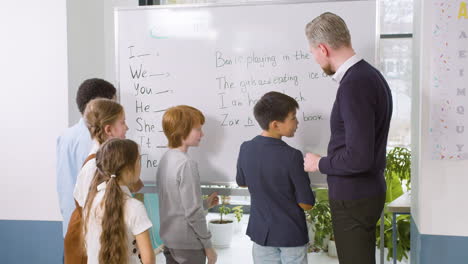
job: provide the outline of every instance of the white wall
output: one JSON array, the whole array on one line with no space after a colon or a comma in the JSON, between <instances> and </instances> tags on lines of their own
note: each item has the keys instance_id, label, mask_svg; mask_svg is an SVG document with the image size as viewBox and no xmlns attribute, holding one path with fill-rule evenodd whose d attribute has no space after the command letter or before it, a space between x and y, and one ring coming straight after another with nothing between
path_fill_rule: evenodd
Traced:
<instances>
[{"instance_id":1,"label":"white wall","mask_svg":"<svg viewBox=\"0 0 468 264\"><path fill-rule=\"evenodd\" d=\"M134 6L138 6L138 0L67 0L67 19L68 45L68 53L69 95L68 99L69 105L69 125L76 123L81 116L75 103L76 93L79 86L85 79L92 78L102 78L112 83L117 86L115 82L114 49L114 16L113 18L114 7Z\"/></svg>"},{"instance_id":2,"label":"white wall","mask_svg":"<svg viewBox=\"0 0 468 264\"><path fill-rule=\"evenodd\" d=\"M69 95L68 99L69 105L69 125L76 123L80 117L75 100L78 87L85 79L97 77L104 78L105 71L104 67L105 63L104 56L105 45L104 40L104 6L103 1L99 0L67 0L67 20L68 54L68 71L69 81L68 79Z\"/></svg>"},{"instance_id":3,"label":"white wall","mask_svg":"<svg viewBox=\"0 0 468 264\"><path fill-rule=\"evenodd\" d=\"M430 121L430 57L431 47L433 6L432 1L415 0L417 13L414 20L420 20L416 23L414 53L419 64L415 72L415 77L419 79L414 87L413 100L414 109L413 118L413 128L415 134L413 138L413 148L417 159L414 163L413 178L413 192L412 215L421 234L460 236L468 236L468 229L466 225L468 221L468 213L466 209L468 178L468 161L431 160L430 153L430 137L429 133Z\"/></svg>"},{"instance_id":4,"label":"white wall","mask_svg":"<svg viewBox=\"0 0 468 264\"><path fill-rule=\"evenodd\" d=\"M413 41L413 68L413 80L411 100L411 137L412 141L411 144L412 158L411 162L412 166L411 171L412 175L411 186L411 215L419 229L419 197L420 149L420 124L421 120L420 115L421 115L420 104L420 94L419 90L421 78L420 61L421 60L420 53L422 52L421 47L422 19L421 0L414 0Z\"/></svg>"},{"instance_id":5,"label":"white wall","mask_svg":"<svg viewBox=\"0 0 468 264\"><path fill-rule=\"evenodd\" d=\"M0 103L1 139L0 167L3 187L0 193L0 219L29 220L61 220L56 190L55 161L55 150L56 138L70 125L75 123L80 117L75 101L76 91L80 83L86 78L99 77L114 82L114 61L113 6L138 6L138 0L111 0L99 1L91 0L69 1L54 0L34 1L29 0L25 2L9 1L4 3L0 9L0 30L2 37L0 44L0 69L2 79Z\"/></svg>"},{"instance_id":6,"label":"white wall","mask_svg":"<svg viewBox=\"0 0 468 264\"><path fill-rule=\"evenodd\" d=\"M0 219L31 220L61 220L55 184L55 146L56 138L67 125L67 63L66 12L65 2L61 0L47 0L39 1L28 0L24 1L3 1L0 10L0 30L1 34L0 49L0 70L1 74L0 119L1 124L0 139L1 152L0 157L1 184L0 199Z\"/></svg>"}]
</instances>

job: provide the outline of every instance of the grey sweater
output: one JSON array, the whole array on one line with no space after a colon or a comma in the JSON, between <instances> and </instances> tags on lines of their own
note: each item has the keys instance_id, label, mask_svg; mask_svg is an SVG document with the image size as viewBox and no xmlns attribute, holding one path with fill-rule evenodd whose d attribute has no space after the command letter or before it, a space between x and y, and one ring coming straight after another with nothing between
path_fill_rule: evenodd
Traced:
<instances>
[{"instance_id":1,"label":"grey sweater","mask_svg":"<svg viewBox=\"0 0 468 264\"><path fill-rule=\"evenodd\" d=\"M157 190L159 199L160 227L160 236L166 247L174 249L202 249L211 247L211 234L207 228L205 214L200 185L200 179L196 162L191 159L187 154L177 149L169 149L162 157L159 164L156 179Z\"/></svg>"}]
</instances>

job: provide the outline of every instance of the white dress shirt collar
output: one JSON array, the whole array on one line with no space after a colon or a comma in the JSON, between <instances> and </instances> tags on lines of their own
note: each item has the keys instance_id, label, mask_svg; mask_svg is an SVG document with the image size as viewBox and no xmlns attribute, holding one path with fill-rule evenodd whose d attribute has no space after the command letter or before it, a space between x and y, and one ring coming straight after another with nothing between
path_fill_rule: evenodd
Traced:
<instances>
[{"instance_id":1,"label":"white dress shirt collar","mask_svg":"<svg viewBox=\"0 0 468 264\"><path fill-rule=\"evenodd\" d=\"M340 66L332 77L333 80L339 83L340 83L345 74L348 70L350 68L361 60L363 59L359 56L355 54L347 60Z\"/></svg>"}]
</instances>

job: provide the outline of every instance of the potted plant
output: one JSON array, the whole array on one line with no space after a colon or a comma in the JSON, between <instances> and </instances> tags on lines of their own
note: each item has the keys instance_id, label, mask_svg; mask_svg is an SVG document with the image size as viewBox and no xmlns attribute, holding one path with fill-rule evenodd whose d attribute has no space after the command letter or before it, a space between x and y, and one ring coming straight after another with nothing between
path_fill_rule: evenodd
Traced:
<instances>
[{"instance_id":1,"label":"potted plant","mask_svg":"<svg viewBox=\"0 0 468 264\"><path fill-rule=\"evenodd\" d=\"M225 248L230 247L234 230L233 229L234 221L230 219L226 219L226 216L231 212L230 208L226 206L223 202L219 208L220 218L218 219L211 220L208 225L212 235L211 241L213 246L219 248Z\"/></svg>"},{"instance_id":2,"label":"potted plant","mask_svg":"<svg viewBox=\"0 0 468 264\"><path fill-rule=\"evenodd\" d=\"M407 191L410 191L411 175L411 153L409 149L401 147L395 147L387 153L387 165L385 171L385 176L387 187L386 205L402 195L405 187ZM397 234L397 260L400 261L404 258L408 259L408 255L410 248L410 215L401 215L396 218ZM393 251L392 234L393 230L392 225L392 213L384 212L384 247L388 249L387 260L389 260L393 255ZM377 238L377 246L380 246L380 220L378 221L376 230Z\"/></svg>"},{"instance_id":3,"label":"potted plant","mask_svg":"<svg viewBox=\"0 0 468 264\"><path fill-rule=\"evenodd\" d=\"M224 204L230 204L231 197L228 195L221 195L221 203Z\"/></svg>"},{"instance_id":4,"label":"potted plant","mask_svg":"<svg viewBox=\"0 0 468 264\"><path fill-rule=\"evenodd\" d=\"M322 201L317 201L313 208L308 211L310 221L312 225L314 233L313 242L312 246L317 249L320 249L324 251L328 251L330 256L336 256L336 247L334 241L329 202L325 200L320 200Z\"/></svg>"},{"instance_id":5,"label":"potted plant","mask_svg":"<svg viewBox=\"0 0 468 264\"><path fill-rule=\"evenodd\" d=\"M237 233L241 231L242 227L241 223L240 222L243 216L243 212L242 205L238 206L236 206L231 209L233 214L234 214L235 221L234 228L234 232Z\"/></svg>"},{"instance_id":6,"label":"potted plant","mask_svg":"<svg viewBox=\"0 0 468 264\"><path fill-rule=\"evenodd\" d=\"M312 229L310 241L312 247L312 251L320 251L318 250L328 251L329 256L336 257L337 255L333 232L330 208L328 198L328 189L315 189L316 203L311 210L306 211L307 222L311 225Z\"/></svg>"}]
</instances>

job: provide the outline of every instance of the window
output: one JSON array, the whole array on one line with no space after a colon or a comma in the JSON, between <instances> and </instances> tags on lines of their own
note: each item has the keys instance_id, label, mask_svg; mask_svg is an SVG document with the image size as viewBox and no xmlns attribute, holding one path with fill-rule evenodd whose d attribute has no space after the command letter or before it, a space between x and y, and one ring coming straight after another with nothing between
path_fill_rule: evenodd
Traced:
<instances>
[{"instance_id":1,"label":"window","mask_svg":"<svg viewBox=\"0 0 468 264\"><path fill-rule=\"evenodd\" d=\"M380 52L380 63L379 68L383 73L392 91L393 99L393 114L388 143L389 147L398 146L410 146L410 141L411 99L412 77L412 42L413 0L379 0L380 2L381 27Z\"/></svg>"}]
</instances>

